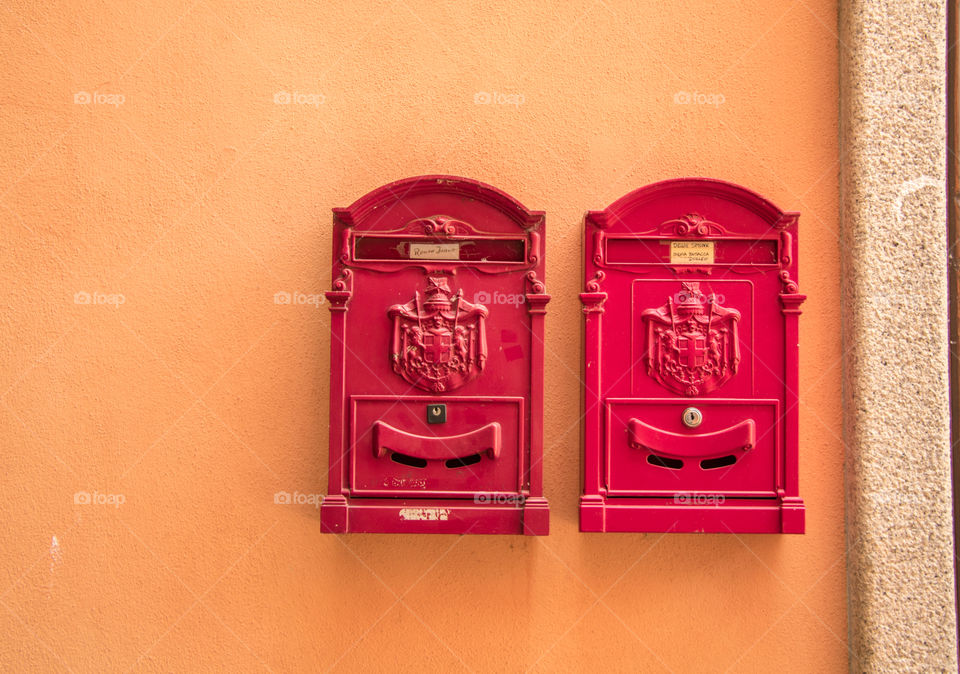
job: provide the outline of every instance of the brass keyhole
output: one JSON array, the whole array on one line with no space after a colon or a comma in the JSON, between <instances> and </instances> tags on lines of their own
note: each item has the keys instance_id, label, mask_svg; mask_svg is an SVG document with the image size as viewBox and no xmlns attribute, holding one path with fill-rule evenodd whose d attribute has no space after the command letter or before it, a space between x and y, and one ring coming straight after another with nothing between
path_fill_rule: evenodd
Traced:
<instances>
[{"instance_id":1,"label":"brass keyhole","mask_svg":"<svg viewBox=\"0 0 960 674\"><path fill-rule=\"evenodd\" d=\"M702 422L703 416L700 410L694 407L687 407L682 414L682 423L689 428L697 428Z\"/></svg>"},{"instance_id":2,"label":"brass keyhole","mask_svg":"<svg viewBox=\"0 0 960 674\"><path fill-rule=\"evenodd\" d=\"M434 407L431 409L431 413L435 416L439 416L442 410L438 407Z\"/></svg>"}]
</instances>

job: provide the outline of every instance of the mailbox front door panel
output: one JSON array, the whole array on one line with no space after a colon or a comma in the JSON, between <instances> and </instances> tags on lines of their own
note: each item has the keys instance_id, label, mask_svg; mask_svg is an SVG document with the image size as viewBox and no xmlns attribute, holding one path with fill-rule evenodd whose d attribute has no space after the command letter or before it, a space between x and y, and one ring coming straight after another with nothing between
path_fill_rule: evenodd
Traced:
<instances>
[{"instance_id":1,"label":"mailbox front door panel","mask_svg":"<svg viewBox=\"0 0 960 674\"><path fill-rule=\"evenodd\" d=\"M673 399L650 399L638 404L634 399L607 399L606 440L609 451L606 479L609 496L660 496L673 498L677 493L723 494L727 497L776 498L777 470L776 466L778 401L761 401L693 398L680 401ZM682 423L683 411L692 405L703 414L703 420L694 433ZM730 488L730 471L735 467L739 476L736 490Z\"/></svg>"},{"instance_id":2,"label":"mailbox front door panel","mask_svg":"<svg viewBox=\"0 0 960 674\"><path fill-rule=\"evenodd\" d=\"M581 294L585 314L584 487L580 510L582 531L627 531L804 532L804 506L798 492L797 380L798 376L797 322L803 298L797 287L797 213L784 213L763 198L739 186L715 180L695 178L664 181L632 192L605 209L587 215L584 248L585 292Z\"/></svg>"},{"instance_id":3,"label":"mailbox front door panel","mask_svg":"<svg viewBox=\"0 0 960 674\"><path fill-rule=\"evenodd\" d=\"M374 398L357 396L353 398L351 490L355 496L473 497L480 482L489 493L520 495L528 485L519 459L523 456L522 446L523 398L512 399L475 397L405 397L401 400L389 397ZM447 423L429 423L430 412L443 404Z\"/></svg>"},{"instance_id":4,"label":"mailbox front door panel","mask_svg":"<svg viewBox=\"0 0 960 674\"><path fill-rule=\"evenodd\" d=\"M529 211L501 191L475 181L445 176L426 176L400 181L371 192L348 208L334 210L333 289L327 293L331 311L331 388L328 492L320 510L325 532L501 533L547 534L548 509L541 485L542 419L543 318L548 297L543 288L544 213Z\"/></svg>"}]
</instances>

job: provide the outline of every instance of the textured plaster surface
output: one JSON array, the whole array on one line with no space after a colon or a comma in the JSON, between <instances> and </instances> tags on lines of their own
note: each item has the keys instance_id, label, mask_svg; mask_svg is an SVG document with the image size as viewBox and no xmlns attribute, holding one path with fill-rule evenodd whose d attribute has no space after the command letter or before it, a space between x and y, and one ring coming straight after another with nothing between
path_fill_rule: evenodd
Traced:
<instances>
[{"instance_id":1,"label":"textured plaster surface","mask_svg":"<svg viewBox=\"0 0 960 674\"><path fill-rule=\"evenodd\" d=\"M844 3L841 9L843 198L843 293L844 307L846 484L851 671L956 671L956 642L949 430L945 177L945 2L891 2L860 0Z\"/></svg>"},{"instance_id":2,"label":"textured plaster surface","mask_svg":"<svg viewBox=\"0 0 960 674\"><path fill-rule=\"evenodd\" d=\"M348 2L173 0L44 3L4 0L0 10L0 508L0 671L26 671L604 671L843 671L847 663L840 376L837 15L835 2L592 2ZM321 536L315 495L326 491L329 311L313 302L330 286L331 210L391 180L426 173L452 173L492 183L548 217L544 479L552 532L546 537ZM581 535L576 528L580 478L581 242L583 215L650 181L689 175L713 176L743 184L800 216L801 347L801 493L809 509L804 536L660 535ZM124 496L124 502L75 502L76 492ZM277 492L296 493L300 503L274 503ZM78 92L99 95L88 103L73 103ZM123 94L122 105L98 96Z\"/></svg>"}]
</instances>

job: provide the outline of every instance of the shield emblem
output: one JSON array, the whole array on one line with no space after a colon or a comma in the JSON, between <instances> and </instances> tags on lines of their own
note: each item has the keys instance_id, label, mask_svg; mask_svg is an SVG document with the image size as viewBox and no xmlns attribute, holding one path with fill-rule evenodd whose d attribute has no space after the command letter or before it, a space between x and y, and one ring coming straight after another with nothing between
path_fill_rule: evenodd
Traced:
<instances>
[{"instance_id":1,"label":"shield emblem","mask_svg":"<svg viewBox=\"0 0 960 674\"><path fill-rule=\"evenodd\" d=\"M646 352L647 372L666 388L686 396L704 395L721 387L736 374L740 361L738 326L741 315L737 310L721 306L714 295L706 295L700 291L700 282L683 282L680 291L659 308L646 310L641 314L646 326L647 345Z\"/></svg>"},{"instance_id":2,"label":"shield emblem","mask_svg":"<svg viewBox=\"0 0 960 674\"><path fill-rule=\"evenodd\" d=\"M427 363L436 364L445 363L450 360L452 349L452 345L451 332L445 328L438 328L427 333L424 338L424 358Z\"/></svg>"},{"instance_id":3,"label":"shield emblem","mask_svg":"<svg viewBox=\"0 0 960 674\"><path fill-rule=\"evenodd\" d=\"M460 387L478 376L482 370L487 357L484 321L488 314L486 307L463 300L462 291L452 292L446 277L428 277L424 297L417 290L411 302L391 306L387 313L394 325L390 357L394 372L419 388L434 392L447 391Z\"/></svg>"}]
</instances>

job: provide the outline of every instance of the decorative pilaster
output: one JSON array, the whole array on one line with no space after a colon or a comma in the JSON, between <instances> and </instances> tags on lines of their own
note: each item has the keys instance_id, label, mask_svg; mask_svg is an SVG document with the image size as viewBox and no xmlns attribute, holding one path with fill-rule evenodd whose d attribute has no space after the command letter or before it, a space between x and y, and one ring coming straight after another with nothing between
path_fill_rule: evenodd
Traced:
<instances>
[{"instance_id":1,"label":"decorative pilaster","mask_svg":"<svg viewBox=\"0 0 960 674\"><path fill-rule=\"evenodd\" d=\"M599 283L603 278L603 272L598 272L596 278L587 284L589 292L581 293L580 298L585 316L584 333L585 363L589 364L583 373L585 414L584 419L584 483L580 506L581 531L603 531L603 501L600 492L602 482L600 474L602 440L601 435L602 393L600 389L600 351L602 320L607 293L600 291Z\"/></svg>"}]
</instances>

